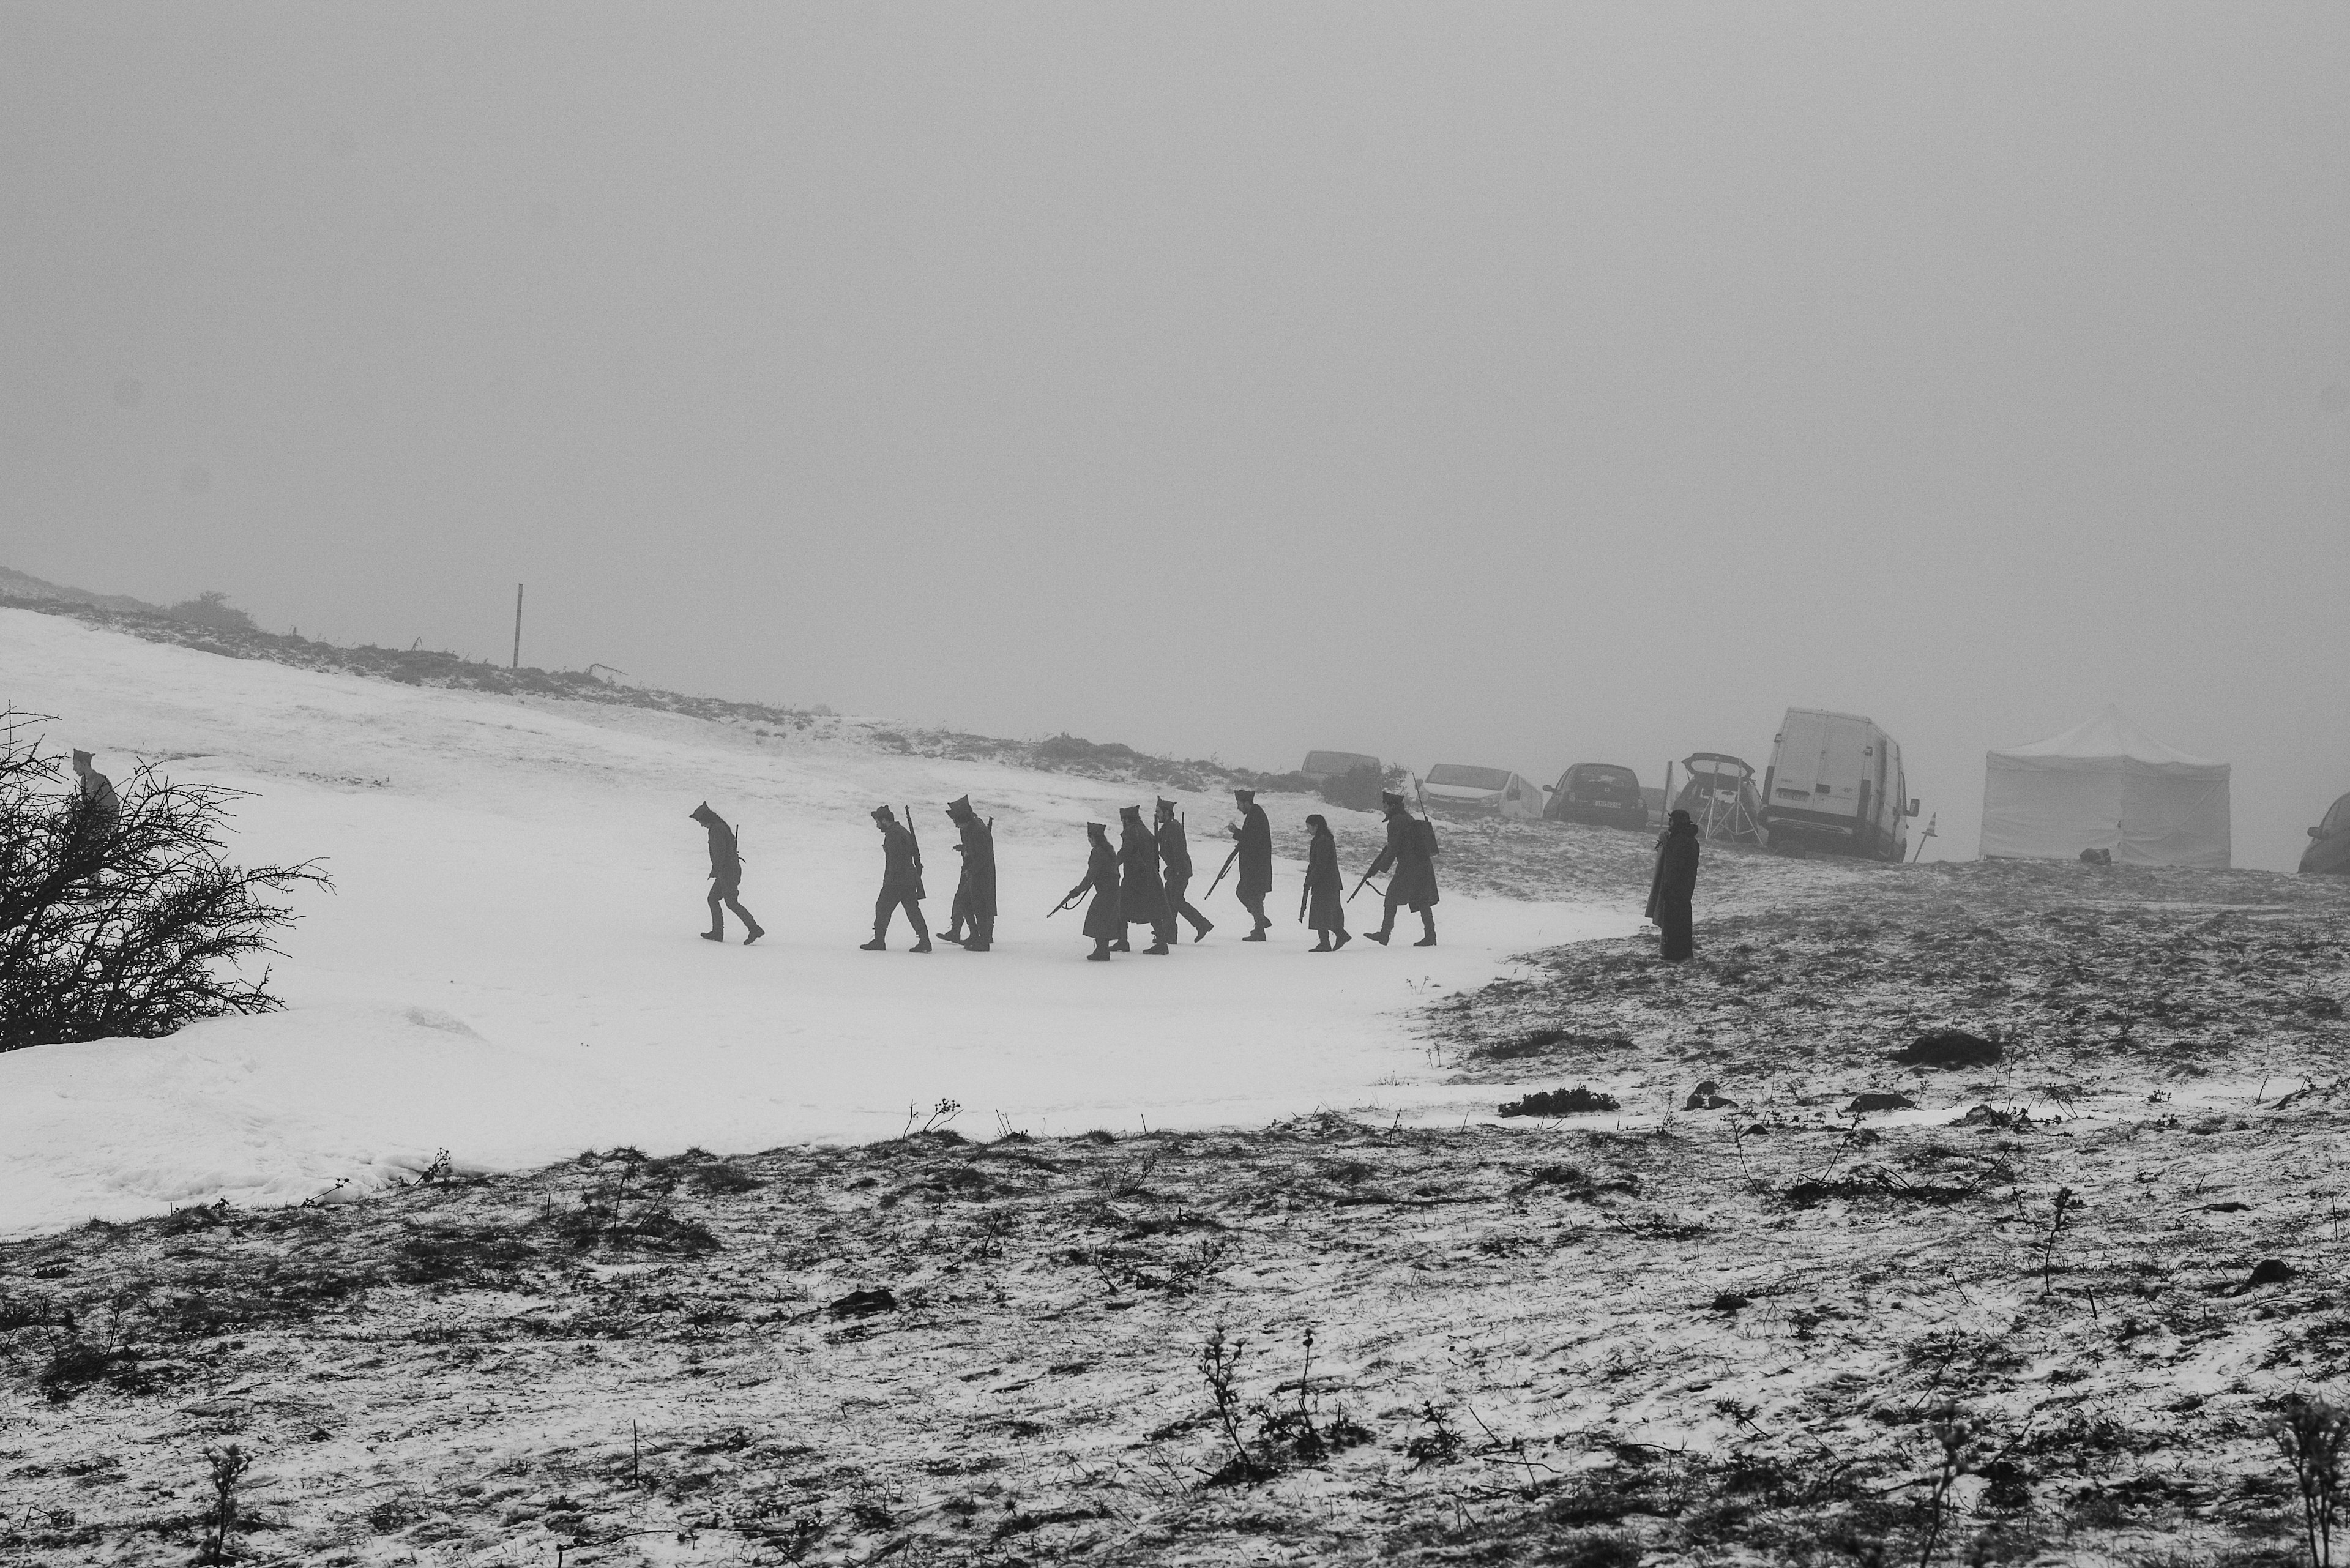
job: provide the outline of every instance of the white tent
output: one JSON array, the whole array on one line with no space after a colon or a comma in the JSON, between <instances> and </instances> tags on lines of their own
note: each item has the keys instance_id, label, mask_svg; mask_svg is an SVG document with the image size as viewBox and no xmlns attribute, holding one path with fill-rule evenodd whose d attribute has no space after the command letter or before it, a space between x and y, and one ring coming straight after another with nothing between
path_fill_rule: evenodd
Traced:
<instances>
[{"instance_id":1,"label":"white tent","mask_svg":"<svg viewBox=\"0 0 2350 1568\"><path fill-rule=\"evenodd\" d=\"M2116 863L2227 868L2230 864L2230 765L2176 751L2142 734L2112 707L2106 712L2056 737L2023 747L1988 753L1981 853L1987 857L2074 859L2088 849L2109 849Z\"/></svg>"}]
</instances>

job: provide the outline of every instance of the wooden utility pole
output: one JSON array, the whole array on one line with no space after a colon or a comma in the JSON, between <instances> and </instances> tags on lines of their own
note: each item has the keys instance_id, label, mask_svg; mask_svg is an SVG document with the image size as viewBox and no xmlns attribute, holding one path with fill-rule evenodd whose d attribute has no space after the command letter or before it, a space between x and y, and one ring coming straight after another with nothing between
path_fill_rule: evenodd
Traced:
<instances>
[{"instance_id":1,"label":"wooden utility pole","mask_svg":"<svg viewBox=\"0 0 2350 1568\"><path fill-rule=\"evenodd\" d=\"M517 583L512 667L516 671L519 667L519 652L524 596L524 584Z\"/></svg>"}]
</instances>

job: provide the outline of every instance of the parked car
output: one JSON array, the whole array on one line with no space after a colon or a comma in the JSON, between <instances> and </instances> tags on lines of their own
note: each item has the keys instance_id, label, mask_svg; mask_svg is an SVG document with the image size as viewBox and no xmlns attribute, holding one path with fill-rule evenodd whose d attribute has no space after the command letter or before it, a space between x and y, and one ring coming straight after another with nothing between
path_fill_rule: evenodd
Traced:
<instances>
[{"instance_id":1,"label":"parked car","mask_svg":"<svg viewBox=\"0 0 2350 1568\"><path fill-rule=\"evenodd\" d=\"M1379 759L1367 754L1319 750L1308 753L1299 772L1317 787L1326 803L1352 809L1377 810L1385 774Z\"/></svg>"},{"instance_id":2,"label":"parked car","mask_svg":"<svg viewBox=\"0 0 2350 1568\"><path fill-rule=\"evenodd\" d=\"M2350 876L2350 794L2345 794L2334 802L2318 826L2307 829L2312 841L2297 867L2301 874L2328 874Z\"/></svg>"},{"instance_id":3,"label":"parked car","mask_svg":"<svg viewBox=\"0 0 2350 1568\"><path fill-rule=\"evenodd\" d=\"M1436 764L1421 781L1427 803L1430 809L1466 813L1495 813L1503 816L1522 819L1540 819L1544 810L1544 790L1512 771L1459 764Z\"/></svg>"},{"instance_id":4,"label":"parked car","mask_svg":"<svg viewBox=\"0 0 2350 1568\"><path fill-rule=\"evenodd\" d=\"M1586 763L1568 767L1553 788L1544 815L1551 820L1645 829L1648 822L1648 805L1634 770L1620 765Z\"/></svg>"},{"instance_id":5,"label":"parked car","mask_svg":"<svg viewBox=\"0 0 2350 1568\"><path fill-rule=\"evenodd\" d=\"M1907 797L1899 745L1867 717L1817 710L1789 709L1783 720L1762 784L1761 819L1773 846L1899 862L1906 853L1908 817L1918 815L1918 803Z\"/></svg>"}]
</instances>

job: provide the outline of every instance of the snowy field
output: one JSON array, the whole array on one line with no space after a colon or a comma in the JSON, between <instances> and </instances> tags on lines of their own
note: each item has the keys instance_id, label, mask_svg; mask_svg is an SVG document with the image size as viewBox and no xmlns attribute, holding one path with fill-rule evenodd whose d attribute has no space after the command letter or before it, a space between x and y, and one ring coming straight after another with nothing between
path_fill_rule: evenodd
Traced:
<instances>
[{"instance_id":1,"label":"snowy field","mask_svg":"<svg viewBox=\"0 0 2350 1568\"><path fill-rule=\"evenodd\" d=\"M448 1151L459 1169L515 1169L605 1146L733 1150L897 1135L910 1106L956 1099L967 1131L1251 1126L1324 1107L1409 1123L1492 1109L1491 1093L1444 1085L1409 1023L1415 1006L1504 975L1528 949L1638 929L1631 904L1480 897L1447 890L1435 950L1357 943L1323 958L1292 922L1309 798L1266 796L1279 859L1272 941L1243 946L1245 919L1227 887L1207 910L1219 930L1172 956L1087 964L1075 915L1044 916L1084 868L1083 825L1148 796L1079 778L757 737L743 729L649 711L418 689L161 646L36 613L0 609L0 700L56 717L49 743L93 750L120 784L140 757L183 779L244 789L234 853L245 863L320 857L338 893L305 897L274 976L285 1013L203 1023L166 1040L106 1042L0 1054L0 1235L227 1198L241 1206L374 1189ZM888 955L863 953L880 855L867 813L875 803L912 804L930 864L931 919L942 926L955 873L943 802L965 792L997 823L1002 909L995 951L910 957L901 924ZM688 811L704 797L742 829L746 902L771 933L754 949L700 941L707 855ZM1202 888L1224 855L1229 797L1183 796ZM1357 925L1377 919L1368 893L1354 905Z\"/></svg>"}]
</instances>

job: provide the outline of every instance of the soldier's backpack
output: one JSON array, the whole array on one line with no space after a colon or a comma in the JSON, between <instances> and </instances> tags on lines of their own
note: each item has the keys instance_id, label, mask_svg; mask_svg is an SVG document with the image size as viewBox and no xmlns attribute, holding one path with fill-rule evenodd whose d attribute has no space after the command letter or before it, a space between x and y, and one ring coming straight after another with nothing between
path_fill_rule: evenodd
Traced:
<instances>
[{"instance_id":1,"label":"soldier's backpack","mask_svg":"<svg viewBox=\"0 0 2350 1568\"><path fill-rule=\"evenodd\" d=\"M1412 819L1412 826L1421 846L1431 858L1437 857L1440 852L1433 822L1425 816Z\"/></svg>"}]
</instances>

